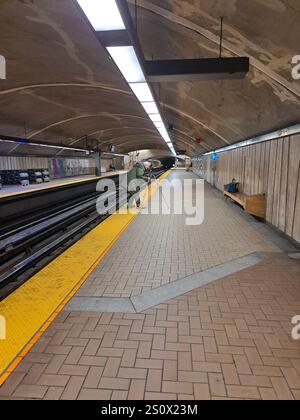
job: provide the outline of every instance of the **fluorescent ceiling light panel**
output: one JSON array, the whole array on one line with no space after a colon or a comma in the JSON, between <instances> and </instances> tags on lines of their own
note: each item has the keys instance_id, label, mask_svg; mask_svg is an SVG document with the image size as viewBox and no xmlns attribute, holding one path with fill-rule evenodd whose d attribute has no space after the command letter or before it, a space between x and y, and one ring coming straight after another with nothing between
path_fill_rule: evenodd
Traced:
<instances>
[{"instance_id":1,"label":"fluorescent ceiling light panel","mask_svg":"<svg viewBox=\"0 0 300 420\"><path fill-rule=\"evenodd\" d=\"M156 114L158 113L158 109L156 104L154 103L156 102L143 102L141 103L145 110L149 115L152 114Z\"/></svg>"},{"instance_id":2,"label":"fluorescent ceiling light panel","mask_svg":"<svg viewBox=\"0 0 300 420\"><path fill-rule=\"evenodd\" d=\"M88 152L86 151L88 150L69 147L60 146L47 144L35 143L31 143L26 140L10 140L0 139L0 142L29 146L42 147L56 149L61 149L66 150L84 152Z\"/></svg>"},{"instance_id":3,"label":"fluorescent ceiling light panel","mask_svg":"<svg viewBox=\"0 0 300 420\"><path fill-rule=\"evenodd\" d=\"M160 128L162 129L159 129L160 134L164 137L167 137L168 135L167 130L164 128Z\"/></svg>"},{"instance_id":4,"label":"fluorescent ceiling light panel","mask_svg":"<svg viewBox=\"0 0 300 420\"><path fill-rule=\"evenodd\" d=\"M289 136L300 133L300 124L298 124L273 132L259 136L237 143L217 149L213 151L205 153L202 155L205 156L211 155L214 153L220 153L238 148L241 148L246 146L264 142L280 138Z\"/></svg>"},{"instance_id":5,"label":"fluorescent ceiling light panel","mask_svg":"<svg viewBox=\"0 0 300 420\"><path fill-rule=\"evenodd\" d=\"M107 49L113 59L121 72L128 83L140 83L144 86L145 79L143 72L135 52L134 48L131 46L122 46L120 47L108 47ZM152 94L150 99L152 101ZM149 86L145 83L147 87Z\"/></svg>"},{"instance_id":6,"label":"fluorescent ceiling light panel","mask_svg":"<svg viewBox=\"0 0 300 420\"><path fill-rule=\"evenodd\" d=\"M109 53L134 93L166 142L170 142L170 138L160 115L152 94L133 46L123 46L119 47L107 47ZM76 0L96 31L103 31L126 30L125 25L115 0ZM77 149L68 149L72 151Z\"/></svg>"},{"instance_id":7,"label":"fluorescent ceiling light panel","mask_svg":"<svg viewBox=\"0 0 300 420\"><path fill-rule=\"evenodd\" d=\"M136 96L140 102L153 102L154 100L150 89L147 83L132 83L134 84L130 84L130 86ZM158 113L158 109L157 111L154 113Z\"/></svg>"},{"instance_id":8,"label":"fluorescent ceiling light panel","mask_svg":"<svg viewBox=\"0 0 300 420\"><path fill-rule=\"evenodd\" d=\"M151 114L149 115L151 119L154 123L161 123L164 125L162 121L162 119L160 115L161 114Z\"/></svg>"},{"instance_id":9,"label":"fluorescent ceiling light panel","mask_svg":"<svg viewBox=\"0 0 300 420\"><path fill-rule=\"evenodd\" d=\"M103 31L122 30L126 29L122 18L115 0L77 0L90 22L96 31Z\"/></svg>"}]
</instances>

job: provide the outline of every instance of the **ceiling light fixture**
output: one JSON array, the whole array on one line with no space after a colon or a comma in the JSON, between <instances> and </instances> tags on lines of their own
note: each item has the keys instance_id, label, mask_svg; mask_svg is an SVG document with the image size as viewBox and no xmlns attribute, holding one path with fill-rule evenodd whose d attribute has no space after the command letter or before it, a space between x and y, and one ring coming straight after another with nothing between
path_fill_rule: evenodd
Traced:
<instances>
[{"instance_id":1,"label":"ceiling light fixture","mask_svg":"<svg viewBox=\"0 0 300 420\"><path fill-rule=\"evenodd\" d=\"M79 4L89 20L92 25L96 31L103 31L124 30L126 29L124 23L117 5L115 0L77 0Z\"/></svg>"},{"instance_id":2,"label":"ceiling light fixture","mask_svg":"<svg viewBox=\"0 0 300 420\"><path fill-rule=\"evenodd\" d=\"M54 145L39 143L33 143L29 142L26 140L20 139L12 140L3 138L3 140L1 137L0 142L4 143L8 143L13 144L30 146L41 147L56 149L59 149L71 151L86 152L90 152L89 150L83 149L74 148L62 146Z\"/></svg>"},{"instance_id":3,"label":"ceiling light fixture","mask_svg":"<svg viewBox=\"0 0 300 420\"><path fill-rule=\"evenodd\" d=\"M133 83L135 84L130 84L130 86L136 96L140 102L154 102L153 96L149 87L147 83Z\"/></svg>"},{"instance_id":4,"label":"ceiling light fixture","mask_svg":"<svg viewBox=\"0 0 300 420\"><path fill-rule=\"evenodd\" d=\"M140 49L138 45L138 41L131 36L134 30L130 22L130 12L126 1L122 3L118 0L77 0L79 4L97 33L101 41L101 32L105 34L105 45L108 52L139 101L155 126L174 154L172 143L160 113L152 91L147 81L141 60L138 53Z\"/></svg>"},{"instance_id":5,"label":"ceiling light fixture","mask_svg":"<svg viewBox=\"0 0 300 420\"><path fill-rule=\"evenodd\" d=\"M155 114L157 114L158 113L158 109L156 103L154 102L142 102L141 104L145 110L148 115Z\"/></svg>"},{"instance_id":6,"label":"ceiling light fixture","mask_svg":"<svg viewBox=\"0 0 300 420\"><path fill-rule=\"evenodd\" d=\"M149 95L144 86L149 87L145 82L144 74L140 65L134 49L132 46L122 46L120 47L108 47L107 49L109 53L113 59L126 80L130 84L136 83L141 84L141 88L139 90L139 94ZM150 100L154 100L153 99L150 91Z\"/></svg>"},{"instance_id":7,"label":"ceiling light fixture","mask_svg":"<svg viewBox=\"0 0 300 420\"><path fill-rule=\"evenodd\" d=\"M160 123L164 125L161 117L160 114L151 114L149 115L151 120L155 123Z\"/></svg>"},{"instance_id":8,"label":"ceiling light fixture","mask_svg":"<svg viewBox=\"0 0 300 420\"><path fill-rule=\"evenodd\" d=\"M300 133L300 124L296 124L291 126L275 131L265 134L249 139L220 148L214 150L203 154L203 156L209 156L215 153L220 153L244 147L277 139L285 137L290 136L296 135Z\"/></svg>"}]
</instances>

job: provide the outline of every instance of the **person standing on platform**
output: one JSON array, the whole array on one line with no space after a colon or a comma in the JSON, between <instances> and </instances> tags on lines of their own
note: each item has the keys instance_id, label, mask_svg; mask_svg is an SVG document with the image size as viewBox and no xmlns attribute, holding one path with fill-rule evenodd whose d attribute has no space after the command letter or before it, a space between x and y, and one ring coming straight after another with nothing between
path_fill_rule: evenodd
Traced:
<instances>
[{"instance_id":1,"label":"person standing on platform","mask_svg":"<svg viewBox=\"0 0 300 420\"><path fill-rule=\"evenodd\" d=\"M136 163L127 175L128 192L130 196L129 205L130 208L132 206L134 199L138 208L142 207L141 206L141 201L140 192L143 188L143 183L146 185L151 181L150 176L146 175L151 171L152 166L152 162L142 162L140 163Z\"/></svg>"}]
</instances>

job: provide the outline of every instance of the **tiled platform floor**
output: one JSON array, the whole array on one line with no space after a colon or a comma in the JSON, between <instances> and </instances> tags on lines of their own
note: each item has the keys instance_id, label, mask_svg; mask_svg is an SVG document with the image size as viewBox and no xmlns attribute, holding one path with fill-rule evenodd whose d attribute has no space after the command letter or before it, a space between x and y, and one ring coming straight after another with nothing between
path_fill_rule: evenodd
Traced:
<instances>
[{"instance_id":1,"label":"tiled platform floor","mask_svg":"<svg viewBox=\"0 0 300 420\"><path fill-rule=\"evenodd\" d=\"M263 253L267 259L255 265L138 314L63 311L0 389L0 399L169 399L204 399L227 398L250 399L300 399L300 341L292 341L292 317L300 313L300 260L292 260L283 252L236 207L228 204L213 190L207 186L205 203L206 211L204 224L198 227L187 227L183 216L138 216L80 290L77 296L98 297L133 297L177 280L253 253ZM182 171L174 171L172 177L192 176Z\"/></svg>"},{"instance_id":2,"label":"tiled platform floor","mask_svg":"<svg viewBox=\"0 0 300 420\"><path fill-rule=\"evenodd\" d=\"M291 337L291 319L296 314L300 314L300 263L280 253L277 258L270 258L255 266L173 300L141 314L114 314L63 312L6 382L0 389L0 398L25 399L162 399L282 399L300 399L300 341L293 341Z\"/></svg>"},{"instance_id":3,"label":"tiled platform floor","mask_svg":"<svg viewBox=\"0 0 300 420\"><path fill-rule=\"evenodd\" d=\"M204 224L197 226L186 226L186 215L139 215L91 275L76 296L111 297L126 298L136 296L161 286L225 263L255 252L279 252L278 248L249 223L243 212L238 208L228 205L218 193L206 183L205 190L205 215ZM196 178L193 174L189 174L184 171L177 170L172 172L168 179Z\"/></svg>"}]
</instances>

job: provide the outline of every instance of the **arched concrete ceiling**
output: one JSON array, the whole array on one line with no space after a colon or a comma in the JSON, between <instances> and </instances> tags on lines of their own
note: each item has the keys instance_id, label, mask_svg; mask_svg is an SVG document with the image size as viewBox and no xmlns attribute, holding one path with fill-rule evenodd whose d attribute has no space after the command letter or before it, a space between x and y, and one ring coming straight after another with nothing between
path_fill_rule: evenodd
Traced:
<instances>
[{"instance_id":1,"label":"arched concrete ceiling","mask_svg":"<svg viewBox=\"0 0 300 420\"><path fill-rule=\"evenodd\" d=\"M155 87L163 105L166 119L175 126L174 137L179 148L187 151L191 155L195 154L195 146L199 151L199 147L194 140L199 137L203 140L201 151L205 150L208 146L214 148L265 132L300 122L300 82L292 79L292 57L300 53L299 45L300 35L300 2L295 0L138 0L138 27L139 37L146 59L164 59L217 57L219 53L220 18L224 16L224 33L223 56L250 56L251 70L245 80L168 83ZM182 139L190 136L191 147L187 147ZM133 6L135 0L128 1ZM130 8L134 17L134 7Z\"/></svg>"},{"instance_id":2,"label":"arched concrete ceiling","mask_svg":"<svg viewBox=\"0 0 300 420\"><path fill-rule=\"evenodd\" d=\"M300 2L295 0L138 0L138 34L146 59L216 57L219 51L219 20L222 15L225 19L223 52L224 56L249 56L251 64L250 74L243 80L169 83L155 85L167 121L175 126L173 135L179 149L193 155L261 133L300 122L300 82L292 79L291 62L293 56L299 54L300 24ZM160 150L165 147L147 116L126 84L117 69L95 37L87 21L80 11L75 0L1 0L0 13L1 36L0 41L0 53L7 58L7 81L0 80L0 133L13 136L26 136L31 139L85 148L87 135L90 143L100 143L104 149L113 143L117 145L119 153L142 149ZM32 153L31 148L0 143L0 153ZM45 154L45 149L34 148L34 154ZM65 155L63 151L49 150L49 154ZM133 14L135 0L129 0ZM196 138L203 139L200 145L195 143Z\"/></svg>"},{"instance_id":3,"label":"arched concrete ceiling","mask_svg":"<svg viewBox=\"0 0 300 420\"><path fill-rule=\"evenodd\" d=\"M156 159L158 160L174 158L174 157L171 151L167 151L163 149L159 150L160 149L146 150L142 150L144 149L140 150L138 154L133 152L132 156L138 158L140 161L149 159L150 160Z\"/></svg>"},{"instance_id":4,"label":"arched concrete ceiling","mask_svg":"<svg viewBox=\"0 0 300 420\"><path fill-rule=\"evenodd\" d=\"M86 147L86 135L92 144L100 143L104 149L113 143L117 145L119 153L132 151L142 148L149 148L149 144L158 149L166 147L149 118L127 85L116 67L96 38L87 20L83 15L75 0L0 0L0 23L1 27L0 52L7 60L7 80L0 80L0 134L22 137L26 135L28 139L77 147ZM42 148L10 145L0 142L0 153L4 154L11 153L58 154L63 156L66 152Z\"/></svg>"}]
</instances>

